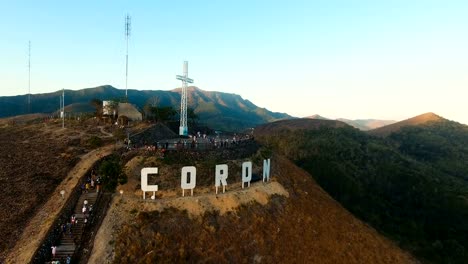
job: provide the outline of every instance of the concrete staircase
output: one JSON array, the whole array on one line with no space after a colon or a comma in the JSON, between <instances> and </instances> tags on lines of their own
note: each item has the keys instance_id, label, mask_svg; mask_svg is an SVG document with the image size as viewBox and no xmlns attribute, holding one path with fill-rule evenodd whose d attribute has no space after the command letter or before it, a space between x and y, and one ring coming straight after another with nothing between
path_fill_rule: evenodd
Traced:
<instances>
[{"instance_id":1,"label":"concrete staircase","mask_svg":"<svg viewBox=\"0 0 468 264\"><path fill-rule=\"evenodd\" d=\"M60 260L62 264L65 259L66 260L67 256L73 257L76 248L81 242L82 235L85 227L84 222L84 215L82 212L82 210L85 198L88 202L88 206L95 205L98 195L93 189L92 191L87 193L83 193L80 197L74 209L74 213L76 218L76 223L71 227L72 232L71 236L68 232L62 234L58 246L57 246L55 258L52 258L52 260Z\"/></svg>"}]
</instances>

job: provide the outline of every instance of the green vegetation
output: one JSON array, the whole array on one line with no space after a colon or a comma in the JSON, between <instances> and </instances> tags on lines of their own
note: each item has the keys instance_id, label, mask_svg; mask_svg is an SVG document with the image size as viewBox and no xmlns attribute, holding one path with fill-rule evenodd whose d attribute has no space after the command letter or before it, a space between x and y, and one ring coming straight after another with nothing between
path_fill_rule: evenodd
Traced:
<instances>
[{"instance_id":1,"label":"green vegetation","mask_svg":"<svg viewBox=\"0 0 468 264\"><path fill-rule=\"evenodd\" d=\"M102 162L99 167L99 175L102 176L104 190L114 192L118 184L125 184L127 181L127 177L123 171L122 166L120 162L120 158L116 155L111 155Z\"/></svg>"},{"instance_id":2,"label":"green vegetation","mask_svg":"<svg viewBox=\"0 0 468 264\"><path fill-rule=\"evenodd\" d=\"M97 98L95 98L90 101L91 106L95 109L95 116L101 119L103 114L103 101Z\"/></svg>"},{"instance_id":3,"label":"green vegetation","mask_svg":"<svg viewBox=\"0 0 468 264\"><path fill-rule=\"evenodd\" d=\"M117 140L124 140L127 136L125 130L126 129L120 128L116 129L113 133L113 137Z\"/></svg>"},{"instance_id":4,"label":"green vegetation","mask_svg":"<svg viewBox=\"0 0 468 264\"><path fill-rule=\"evenodd\" d=\"M177 113L175 109L173 107L169 106L162 107L152 106L146 105L148 106L145 106L146 119L149 120L157 122L166 122L170 121L175 120Z\"/></svg>"},{"instance_id":5,"label":"green vegetation","mask_svg":"<svg viewBox=\"0 0 468 264\"><path fill-rule=\"evenodd\" d=\"M191 126L195 126L197 121L199 120L199 118L197 114L195 112L193 108L188 108L187 111L187 117L188 121L187 119L189 125Z\"/></svg>"},{"instance_id":6,"label":"green vegetation","mask_svg":"<svg viewBox=\"0 0 468 264\"><path fill-rule=\"evenodd\" d=\"M435 263L468 263L468 127L454 122L445 121L404 128L386 138L376 138L351 127L337 128L321 128L316 130L284 131L260 139L292 160L310 173L324 189L350 211L380 231L398 242L400 246L412 252L424 262Z\"/></svg>"},{"instance_id":7,"label":"green vegetation","mask_svg":"<svg viewBox=\"0 0 468 264\"><path fill-rule=\"evenodd\" d=\"M93 136L88 139L88 144L92 149L97 148L103 145L103 142L101 138L97 136Z\"/></svg>"}]
</instances>

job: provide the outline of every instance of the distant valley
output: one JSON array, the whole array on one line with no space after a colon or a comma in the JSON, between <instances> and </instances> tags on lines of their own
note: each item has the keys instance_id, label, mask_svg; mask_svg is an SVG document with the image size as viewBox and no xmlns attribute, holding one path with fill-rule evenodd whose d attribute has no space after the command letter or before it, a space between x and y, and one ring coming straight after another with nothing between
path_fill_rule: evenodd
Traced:
<instances>
[{"instance_id":1,"label":"distant valley","mask_svg":"<svg viewBox=\"0 0 468 264\"><path fill-rule=\"evenodd\" d=\"M368 119L356 119L354 120L342 118L339 118L335 120L341 121L361 130L365 131L374 129L392 124L398 122L394 120L390 120ZM305 118L315 119L328 120L330 119L317 114L313 115Z\"/></svg>"}]
</instances>

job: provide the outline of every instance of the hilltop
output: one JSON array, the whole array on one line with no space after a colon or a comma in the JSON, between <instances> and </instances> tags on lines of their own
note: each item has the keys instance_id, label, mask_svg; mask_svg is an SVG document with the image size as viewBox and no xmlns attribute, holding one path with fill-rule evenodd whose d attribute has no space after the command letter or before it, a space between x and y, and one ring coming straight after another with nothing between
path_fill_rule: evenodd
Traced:
<instances>
[{"instance_id":1,"label":"hilltop","mask_svg":"<svg viewBox=\"0 0 468 264\"><path fill-rule=\"evenodd\" d=\"M427 123L434 122L440 122L445 120L447 120L431 112L427 112L429 113L422 114L405 120L388 125L381 127L368 131L370 135L383 136L387 136L391 134L392 133L400 131L402 127L411 126L415 126Z\"/></svg>"},{"instance_id":2,"label":"hilltop","mask_svg":"<svg viewBox=\"0 0 468 264\"><path fill-rule=\"evenodd\" d=\"M372 136L337 120L302 119L280 120L259 126L254 129L255 140L248 137L242 141L201 151L173 148L169 151L151 150L146 147L116 152L114 156L124 169L127 181L116 189L124 192L114 195L109 211L96 238L91 259L111 259L116 262L159 261L273 262L344 263L416 263L412 256L399 248L407 250L424 262L437 263L466 263L468 256L466 249L468 206L465 202L468 198L468 163L468 126L430 115L409 119L412 125L402 126L385 138ZM49 218L54 214L54 207L45 205L57 203L57 188L71 185L77 179L65 173L71 171L87 172L76 167L82 157L97 147L110 142L107 151L112 151L119 132L115 126L100 126L95 119L68 121L66 129L61 129L58 121L39 114L0 120L0 142L2 147L0 181L8 188L3 203L11 203L13 209L5 208L0 212L5 220L0 226L0 234L4 238L0 258L9 252L18 238L22 241L19 247L23 255L25 243L35 227L44 231L51 220L40 222L46 211ZM240 188L241 163L250 159L254 165L252 173L257 180L262 174L261 168L264 157L272 159L272 179L271 183L253 182L250 188ZM159 167L159 175L149 180L161 186L154 200L141 201L140 172L142 167ZM189 165L197 166L197 186L193 197L180 197L180 167ZM229 166L228 188L225 194L214 194L214 165L223 163ZM157 136L175 136L164 126L143 123L132 129L134 137Z\"/></svg>"},{"instance_id":3,"label":"hilltop","mask_svg":"<svg viewBox=\"0 0 468 264\"><path fill-rule=\"evenodd\" d=\"M269 183L256 182L249 188L244 189L240 187L239 165L246 157L229 161L228 191L224 194L215 195L213 188L214 177L210 174L204 174L202 186L196 188L194 197L182 197L178 185L178 168L184 164L178 163L168 166L147 157L137 156L126 164L127 171L133 171L129 177L129 183L122 187L125 196L115 199L99 233L91 261L106 258L118 263L148 262L153 263L160 261L183 262L192 262L271 263L275 262L294 263L417 263L412 257L364 223L358 220L321 189L309 175L281 156L273 155L272 160L273 181ZM154 201L141 201L141 192L135 187L139 182L139 168L151 163L165 169L160 183L165 185L157 194L158 198ZM196 164L197 169L204 169L202 160Z\"/></svg>"},{"instance_id":4,"label":"hilltop","mask_svg":"<svg viewBox=\"0 0 468 264\"><path fill-rule=\"evenodd\" d=\"M255 138L280 154L284 155L312 175L322 188L352 213L398 243L401 247L410 251L423 262L432 263L468 263L467 224L465 220L468 216L468 176L468 126L447 120L434 114L430 113L406 120L394 126L390 124L391 130L384 130L388 136L384 137L376 137L348 126L318 126L295 130L286 130L281 122L277 122L277 127L270 124L262 125L255 129ZM292 120L288 127L304 127L301 120Z\"/></svg>"},{"instance_id":5,"label":"hilltop","mask_svg":"<svg viewBox=\"0 0 468 264\"><path fill-rule=\"evenodd\" d=\"M211 91L205 91L192 86L188 88L188 107L193 109L199 120L203 120L207 126L217 130L238 131L256 126L256 125L291 117L288 114L272 112L264 108L260 108L248 100L243 99L240 95ZM109 85L105 85L96 87L77 90L65 90L65 99L66 113L75 114L94 112L90 105L90 101L94 99L105 100L121 100L125 94L124 91L113 87ZM160 107L171 106L175 109L180 109L180 88L168 91L156 90L128 90L128 101L137 106L141 112L146 104L152 104ZM57 91L52 93L36 94L31 95L31 112L36 113L53 113L57 111L59 107L59 101L62 91ZM18 96L6 96L0 97L0 117L9 117L28 113L27 104L27 95L22 95Z\"/></svg>"},{"instance_id":6,"label":"hilltop","mask_svg":"<svg viewBox=\"0 0 468 264\"><path fill-rule=\"evenodd\" d=\"M328 120L330 119L317 114L313 114L315 115L308 116L304 118L315 119Z\"/></svg>"},{"instance_id":7,"label":"hilltop","mask_svg":"<svg viewBox=\"0 0 468 264\"><path fill-rule=\"evenodd\" d=\"M162 156L144 149L118 152L129 181L116 190L123 190L123 195L115 194L108 213L95 240L91 260L112 259L116 262L155 261L162 260L178 261L262 262L268 263L277 261L288 262L329 263L415 263L414 259L376 231L357 219L321 189L309 174L300 169L283 157L273 154L251 139L229 147L214 149L208 152L168 151ZM96 137L111 144L106 149L112 151L115 138L109 137L108 132L115 132L109 127L98 127L93 119L67 123L67 129L60 129L60 122L41 118L21 124L5 124L0 126L2 153L0 180L9 189L2 203L14 206L2 209L2 222L0 230L3 239L1 259L11 250L17 240L16 250L26 257L25 251L34 251L35 247L23 248L27 245L42 243L35 236L46 231L53 222L50 217L58 213L51 205L64 203L57 191L64 186L69 190L73 189L72 184L89 173L90 167L75 167L87 160L85 155L99 160L99 155L88 156L95 147ZM261 175L261 164L264 157L272 157L272 178L271 183L253 182L251 187L242 189L240 185L240 163L250 159L254 164L253 175ZM157 183L160 187L156 200L141 201L140 169L149 166L160 167L160 175L149 180ZM180 168L190 164L195 165L200 176L193 197L180 197ZM229 169L228 188L225 194L214 195L213 185L214 179L213 165L227 162ZM337 126L347 126L338 121ZM10 178L12 174L17 175L15 179ZM17 254L9 254L14 258Z\"/></svg>"}]
</instances>

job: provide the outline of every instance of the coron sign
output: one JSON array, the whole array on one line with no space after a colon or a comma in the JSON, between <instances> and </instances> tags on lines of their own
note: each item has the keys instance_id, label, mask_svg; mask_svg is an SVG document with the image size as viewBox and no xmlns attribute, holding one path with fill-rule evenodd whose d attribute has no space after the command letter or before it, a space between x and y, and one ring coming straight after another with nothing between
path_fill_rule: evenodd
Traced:
<instances>
[{"instance_id":1,"label":"coron sign","mask_svg":"<svg viewBox=\"0 0 468 264\"><path fill-rule=\"evenodd\" d=\"M193 190L196 186L196 167L192 166L184 166L181 171L181 182L182 196L186 195L185 194L185 190L191 189L191 194L193 197ZM158 191L158 185L148 185L148 175L153 174L158 174L158 167L148 167L141 170L141 189L143 192L143 199L145 199L146 192L153 192L152 199L155 199L155 192ZM218 194L218 187L223 186L223 192L224 194L227 185L228 173L228 165L226 164L215 165L215 180L216 194ZM252 161L247 161L242 163L242 189L246 183L249 188L252 178ZM270 177L270 159L263 160L263 181L269 181Z\"/></svg>"}]
</instances>

